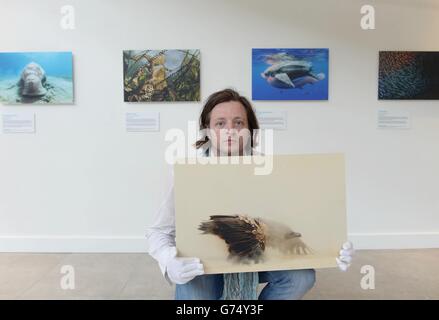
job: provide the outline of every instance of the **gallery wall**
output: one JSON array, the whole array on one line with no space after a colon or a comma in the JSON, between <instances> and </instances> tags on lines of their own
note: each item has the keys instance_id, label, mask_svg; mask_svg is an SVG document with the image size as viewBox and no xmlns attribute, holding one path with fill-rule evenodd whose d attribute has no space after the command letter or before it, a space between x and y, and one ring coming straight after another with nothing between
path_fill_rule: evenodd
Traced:
<instances>
[{"instance_id":1,"label":"gallery wall","mask_svg":"<svg viewBox=\"0 0 439 320\"><path fill-rule=\"evenodd\" d=\"M0 106L0 112L36 113L36 134L0 134L0 251L142 252L146 250L145 231L159 206L164 192L168 167L164 160L166 130L173 128L187 129L187 121L197 120L203 102L158 103L125 103L123 95L122 51L134 49L201 49L201 101L216 90L231 87L251 98L251 48L329 48L329 101L253 101L257 111L288 111L287 129L275 132L275 153L288 154L342 152L346 157L347 208L349 237L357 248L406 248L439 246L439 101L386 101L377 99L378 51L383 50L439 50L439 2L432 0L343 1L337 0L288 1L230 0L219 1L189 0L66 1L46 0L39 1L0 1L2 15L0 51L73 51L74 105L40 105ZM155 111L160 113L160 130L156 132L125 132L125 113L133 111ZM409 112L410 129L377 129L377 114L380 109ZM360 7L364 4L372 4L376 11L376 30L360 29ZM75 12L75 30L65 30L60 27L62 5L73 5Z\"/></svg>"}]
</instances>

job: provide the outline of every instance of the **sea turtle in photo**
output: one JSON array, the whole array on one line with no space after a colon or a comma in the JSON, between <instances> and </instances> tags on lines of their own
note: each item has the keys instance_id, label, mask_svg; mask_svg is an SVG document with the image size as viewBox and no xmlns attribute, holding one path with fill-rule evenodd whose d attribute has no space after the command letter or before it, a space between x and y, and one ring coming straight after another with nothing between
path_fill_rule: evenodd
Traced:
<instances>
[{"instance_id":1,"label":"sea turtle in photo","mask_svg":"<svg viewBox=\"0 0 439 320\"><path fill-rule=\"evenodd\" d=\"M291 60L287 59L277 63L273 64L264 71L261 75L271 86L278 88L302 88L306 84L312 84L325 78L324 72L316 75L312 72L312 63L304 60Z\"/></svg>"}]
</instances>

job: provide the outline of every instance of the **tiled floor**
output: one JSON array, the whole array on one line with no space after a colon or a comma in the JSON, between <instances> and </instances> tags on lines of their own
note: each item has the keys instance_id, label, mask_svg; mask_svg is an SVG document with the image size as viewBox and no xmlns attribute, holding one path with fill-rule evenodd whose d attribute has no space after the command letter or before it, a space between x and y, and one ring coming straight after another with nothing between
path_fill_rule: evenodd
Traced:
<instances>
[{"instance_id":1,"label":"tiled floor","mask_svg":"<svg viewBox=\"0 0 439 320\"><path fill-rule=\"evenodd\" d=\"M172 299L174 288L163 279L156 263L146 254L22 254L0 253L0 299ZM348 272L342 272L335 269L325 269L317 271L317 281L315 287L306 295L305 299L439 299L439 249L423 249L421 250L393 250L357 251L353 265ZM75 271L75 290L62 290L60 283L63 276L60 269L64 265L72 265ZM375 290L362 290L360 283L364 275L360 271L363 265L372 265L375 270Z\"/></svg>"}]
</instances>

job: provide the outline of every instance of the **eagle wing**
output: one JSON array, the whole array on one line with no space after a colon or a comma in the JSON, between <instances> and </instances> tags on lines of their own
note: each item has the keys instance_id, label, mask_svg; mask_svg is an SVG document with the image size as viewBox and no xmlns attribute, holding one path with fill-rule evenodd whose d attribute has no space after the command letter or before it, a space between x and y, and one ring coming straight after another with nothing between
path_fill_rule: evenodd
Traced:
<instances>
[{"instance_id":1,"label":"eagle wing","mask_svg":"<svg viewBox=\"0 0 439 320\"><path fill-rule=\"evenodd\" d=\"M230 257L235 257L241 259L249 259L257 261L260 259L265 249L265 238L263 226L259 219L255 219L240 215L212 215L209 220L201 223L199 229L205 234L212 234L217 236L224 240L228 246Z\"/></svg>"}]
</instances>

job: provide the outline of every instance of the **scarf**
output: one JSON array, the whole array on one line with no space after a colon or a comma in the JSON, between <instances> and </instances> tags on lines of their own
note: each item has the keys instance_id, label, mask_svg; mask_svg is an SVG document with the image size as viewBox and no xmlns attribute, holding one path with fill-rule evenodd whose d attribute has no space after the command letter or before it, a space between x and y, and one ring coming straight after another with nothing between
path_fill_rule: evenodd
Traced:
<instances>
[{"instance_id":1,"label":"scarf","mask_svg":"<svg viewBox=\"0 0 439 320\"><path fill-rule=\"evenodd\" d=\"M224 283L223 294L220 300L257 300L257 288L259 283L259 279L258 272L247 272L245 273L230 273L224 274Z\"/></svg>"},{"instance_id":2,"label":"scarf","mask_svg":"<svg viewBox=\"0 0 439 320\"><path fill-rule=\"evenodd\" d=\"M221 300L258 300L257 290L259 282L259 277L258 272L247 272L245 273L227 273L223 275L224 279L223 296L222 294ZM209 147L202 155L208 156L212 156L212 155Z\"/></svg>"}]
</instances>

